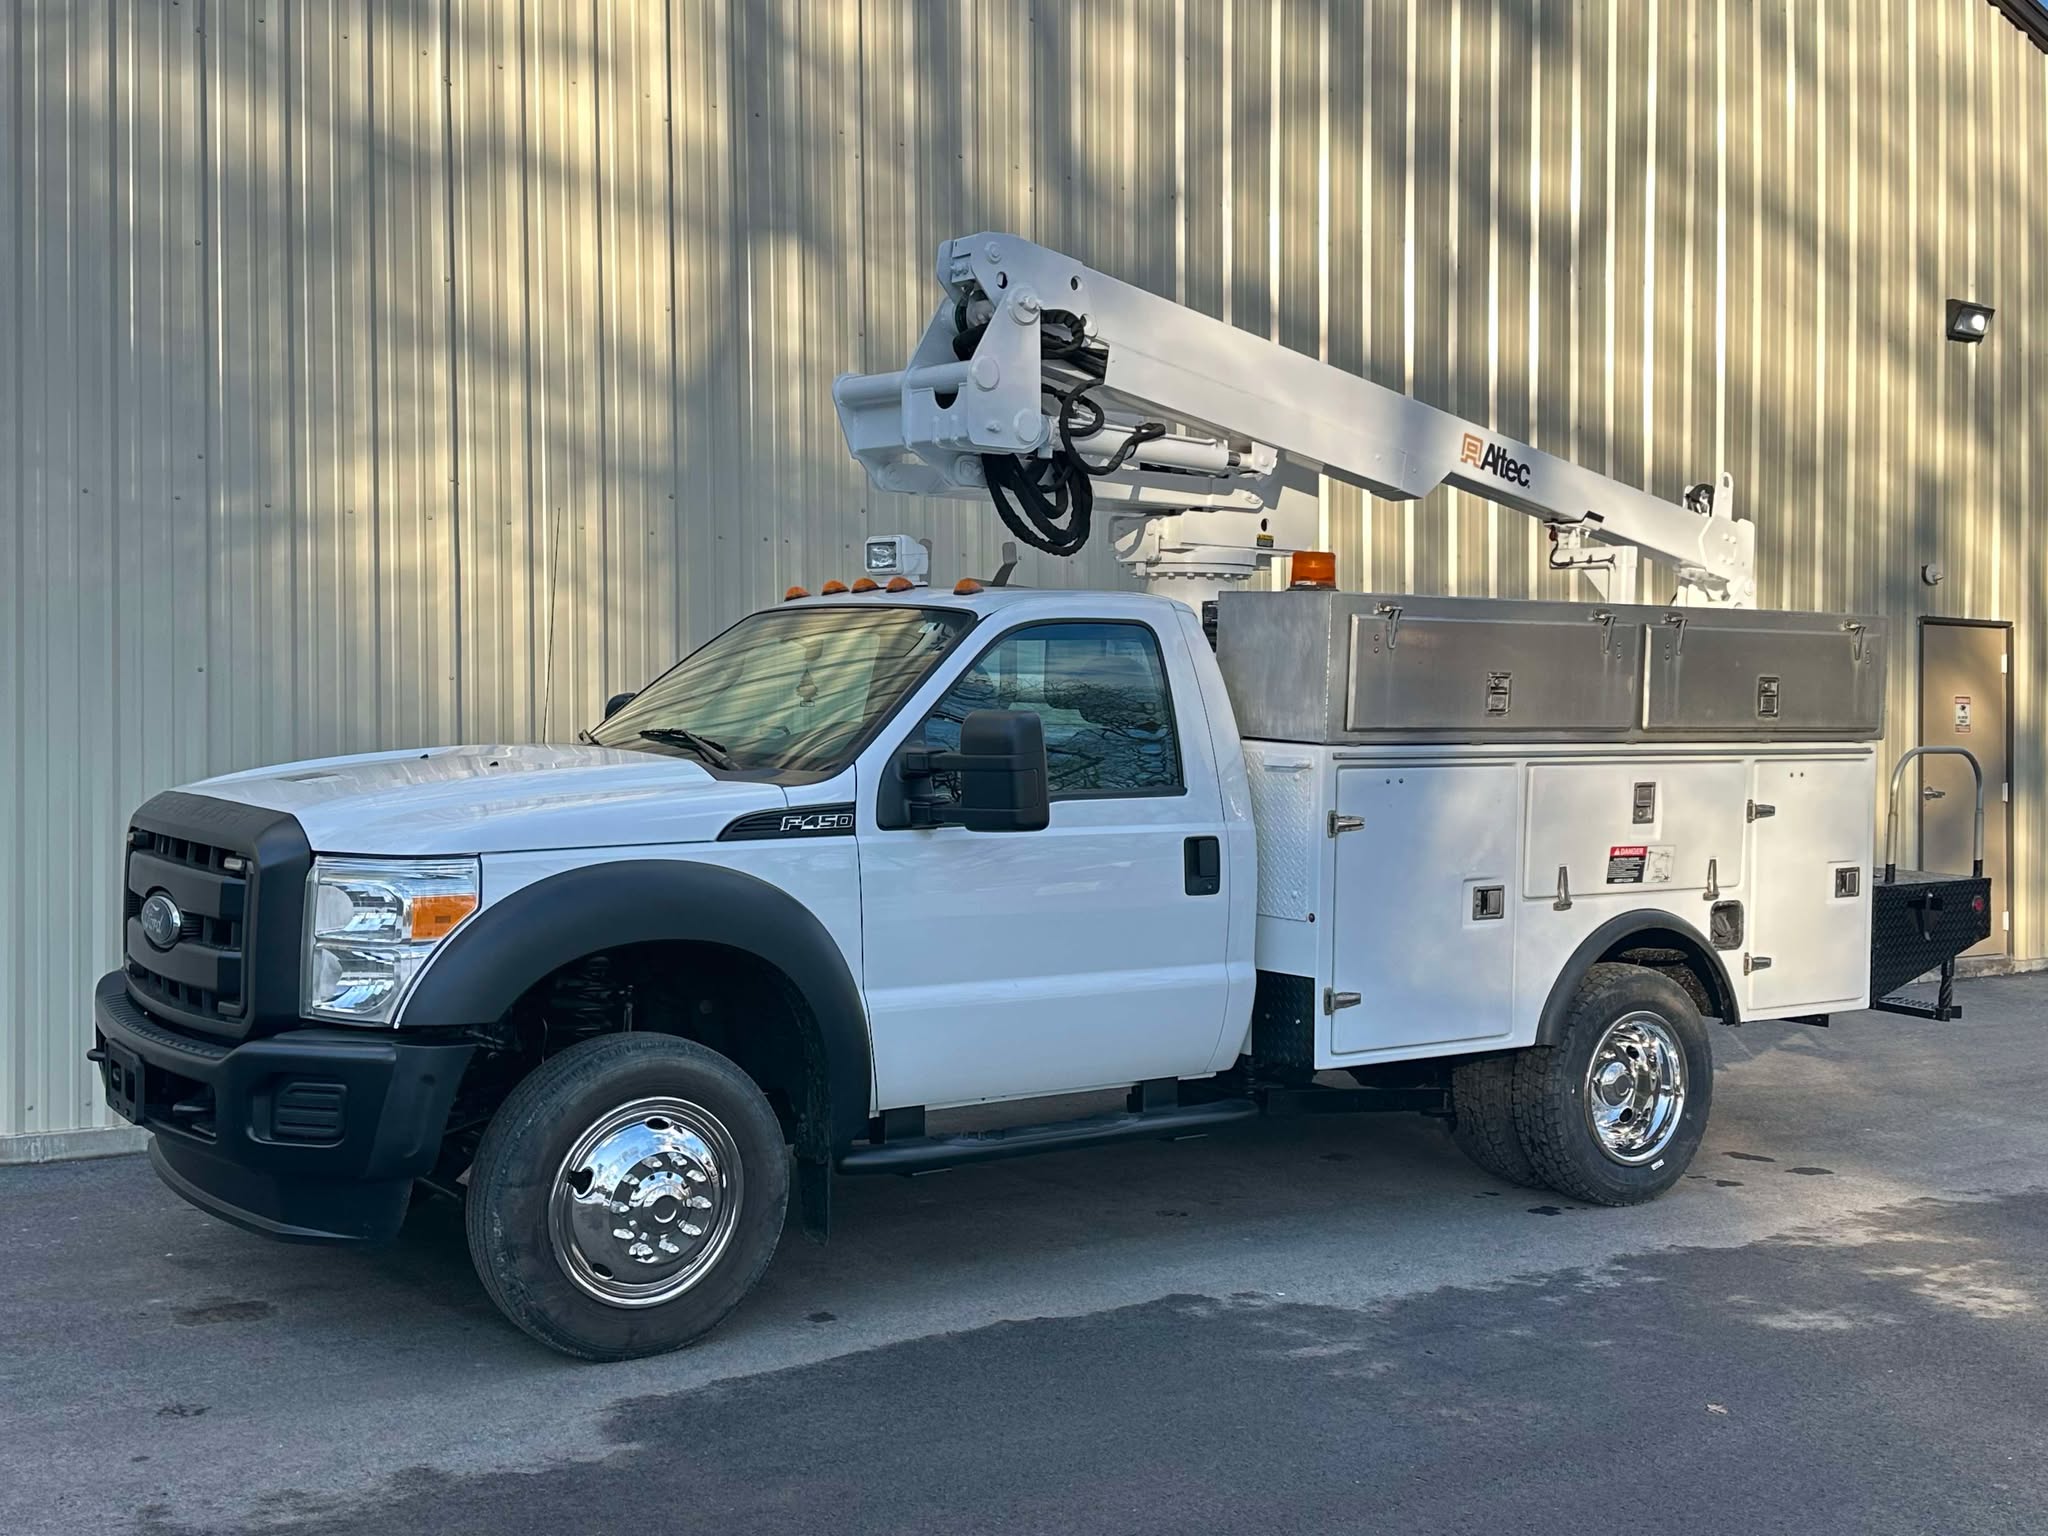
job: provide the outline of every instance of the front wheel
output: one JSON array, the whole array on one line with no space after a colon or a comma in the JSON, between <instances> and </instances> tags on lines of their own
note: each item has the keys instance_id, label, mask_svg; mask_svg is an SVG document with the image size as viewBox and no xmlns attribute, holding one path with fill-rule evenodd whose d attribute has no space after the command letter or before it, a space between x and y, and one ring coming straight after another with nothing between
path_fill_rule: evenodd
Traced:
<instances>
[{"instance_id":1,"label":"front wheel","mask_svg":"<svg viewBox=\"0 0 2048 1536\"><path fill-rule=\"evenodd\" d=\"M545 1062L512 1091L484 1134L469 1181L466 1221L471 1257L488 1294L513 1323L557 1351L590 1360L618 1360L685 1346L715 1326L759 1280L779 1241L787 1201L787 1155L779 1123L757 1086L728 1059L690 1041L655 1034L628 1034L586 1041Z\"/></svg>"},{"instance_id":2,"label":"front wheel","mask_svg":"<svg viewBox=\"0 0 2048 1536\"><path fill-rule=\"evenodd\" d=\"M1595 1204L1618 1206L1649 1200L1672 1186L1689 1166L1704 1134L1712 1095L1712 1059L1706 1028L1691 998L1676 982L1654 971L1626 964L1600 963L1587 970L1558 1043L1524 1051L1514 1070L1514 1114L1522 1145L1542 1182L1568 1196Z\"/></svg>"}]
</instances>

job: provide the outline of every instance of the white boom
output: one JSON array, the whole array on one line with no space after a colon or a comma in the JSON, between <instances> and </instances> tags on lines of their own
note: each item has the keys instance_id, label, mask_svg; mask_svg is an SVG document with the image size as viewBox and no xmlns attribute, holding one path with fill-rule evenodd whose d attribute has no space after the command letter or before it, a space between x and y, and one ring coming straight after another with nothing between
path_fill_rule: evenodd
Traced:
<instances>
[{"instance_id":1,"label":"white boom","mask_svg":"<svg viewBox=\"0 0 2048 1536\"><path fill-rule=\"evenodd\" d=\"M1733 517L1731 478L1695 487L1676 505L1093 270L1069 257L1008 234L984 233L941 243L936 274L945 295L905 369L837 379L833 392L847 443L879 489L993 499L1009 528L1032 547L1069 555L1087 540L1097 500L1112 513L1118 555L1154 589L1196 605L1273 557L1316 546L1315 475L1323 473L1390 500L1416 499L1445 484L1543 520L1553 536L1552 568L1582 570L1609 601L1635 601L1637 551L1646 551L1676 566L1679 604L1753 607L1754 523Z\"/></svg>"}]
</instances>

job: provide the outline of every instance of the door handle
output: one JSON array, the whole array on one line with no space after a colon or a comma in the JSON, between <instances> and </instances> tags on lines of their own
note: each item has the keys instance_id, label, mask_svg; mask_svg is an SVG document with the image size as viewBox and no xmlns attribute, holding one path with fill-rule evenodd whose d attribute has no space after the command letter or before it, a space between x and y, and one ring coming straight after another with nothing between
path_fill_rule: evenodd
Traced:
<instances>
[{"instance_id":1,"label":"door handle","mask_svg":"<svg viewBox=\"0 0 2048 1536\"><path fill-rule=\"evenodd\" d=\"M1216 836L1189 836L1184 843L1184 891L1191 896L1206 896L1218 894L1221 888L1221 865L1220 838Z\"/></svg>"},{"instance_id":2,"label":"door handle","mask_svg":"<svg viewBox=\"0 0 2048 1536\"><path fill-rule=\"evenodd\" d=\"M1921 791L1921 796L1924 801L1938 800L1946 797L1946 791L1932 786L1925 786Z\"/></svg>"}]
</instances>

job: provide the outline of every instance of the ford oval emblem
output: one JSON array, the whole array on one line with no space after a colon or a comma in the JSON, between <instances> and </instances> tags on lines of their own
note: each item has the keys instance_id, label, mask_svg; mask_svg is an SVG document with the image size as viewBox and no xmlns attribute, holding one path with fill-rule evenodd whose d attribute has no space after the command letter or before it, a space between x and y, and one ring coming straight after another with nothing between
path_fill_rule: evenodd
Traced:
<instances>
[{"instance_id":1,"label":"ford oval emblem","mask_svg":"<svg viewBox=\"0 0 2048 1536\"><path fill-rule=\"evenodd\" d=\"M184 923L184 915L175 902L166 892L159 890L149 895L140 909L139 920L144 936L156 948L166 951L178 942Z\"/></svg>"}]
</instances>

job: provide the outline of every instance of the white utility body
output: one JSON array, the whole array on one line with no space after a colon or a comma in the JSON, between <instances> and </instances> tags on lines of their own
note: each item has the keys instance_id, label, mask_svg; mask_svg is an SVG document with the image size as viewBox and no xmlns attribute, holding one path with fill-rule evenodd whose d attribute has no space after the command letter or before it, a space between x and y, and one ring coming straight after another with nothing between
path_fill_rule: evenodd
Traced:
<instances>
[{"instance_id":1,"label":"white utility body","mask_svg":"<svg viewBox=\"0 0 2048 1536\"><path fill-rule=\"evenodd\" d=\"M1260 837L1258 959L1261 970L1311 980L1316 1018L1314 1065L1322 1068L1533 1044L1543 1009L1577 947L1611 918L1655 911L1702 933L1709 904L1746 904L1753 952L1729 952L1729 982L1745 1020L1803 1016L1860 1008L1869 1000L1869 903L1800 897L1843 871L1869 868L1875 763L1869 747L1622 747L1603 754L1569 746L1345 749L1250 741L1245 748ZM1637 784L1653 785L1661 803L1654 823L1630 825L1630 798ZM1562 910L1557 897L1559 868L1587 872ZM1775 821L1745 822L1745 803L1774 804ZM1340 837L1325 833L1332 817L1350 825ZM1504 899L1482 909L1488 891Z\"/></svg>"},{"instance_id":2,"label":"white utility body","mask_svg":"<svg viewBox=\"0 0 2048 1536\"><path fill-rule=\"evenodd\" d=\"M823 1235L835 1174L914 1172L1139 1137L1181 1138L1282 1109L1399 1109L1435 1114L1492 1179L1623 1205L1668 1189L1698 1147L1713 1089L1709 1024L1780 1018L1820 1023L1941 965L1989 931L1984 882L1879 870L1871 847L1886 654L1880 621L1753 611L1752 526L1729 515L1727 480L1667 504L1004 236L982 235L941 248L943 302L906 370L837 382L848 445L888 489L992 496L1020 539L1059 554L1086 544L1098 493L1145 593L925 585L928 551L899 536L868 540L862 579L765 606L607 710L576 746L432 748L255 769L160 794L134 814L125 878L124 963L95 992L95 1056L113 1109L154 1132L158 1171L185 1198L255 1230L306 1241L391 1237L416 1186L464 1201L478 1274L509 1318L554 1348L597 1359L668 1349L706 1332L746 1293L772 1254L793 1185L804 1227ZM1600 601L1510 603L1339 592L1314 572L1312 507L1295 492L1317 473L1412 497L1447 481L1544 519ZM973 1106L1106 1089L1126 1097L1105 1112L976 1130ZM1633 604L1638 550L1671 563L1678 602ZM1260 563L1294 551L1298 591L1248 591Z\"/></svg>"}]
</instances>

